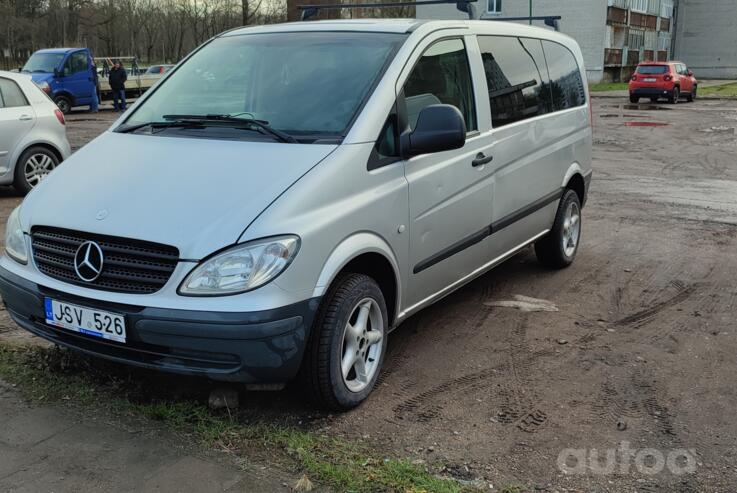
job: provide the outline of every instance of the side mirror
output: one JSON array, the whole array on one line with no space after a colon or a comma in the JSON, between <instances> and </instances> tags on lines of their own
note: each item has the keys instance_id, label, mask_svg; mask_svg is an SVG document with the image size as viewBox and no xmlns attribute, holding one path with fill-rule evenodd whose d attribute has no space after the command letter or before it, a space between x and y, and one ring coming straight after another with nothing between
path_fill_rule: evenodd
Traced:
<instances>
[{"instance_id":1,"label":"side mirror","mask_svg":"<svg viewBox=\"0 0 737 493\"><path fill-rule=\"evenodd\" d=\"M687 72L689 76L693 76L694 75L693 71L689 70L687 71L689 72Z\"/></svg>"},{"instance_id":2,"label":"side mirror","mask_svg":"<svg viewBox=\"0 0 737 493\"><path fill-rule=\"evenodd\" d=\"M464 146L466 138L466 127L464 119L460 111L454 105L440 104L434 104L426 107L420 111L415 128L412 132L402 135L402 156L406 159L416 155L457 149Z\"/></svg>"},{"instance_id":3,"label":"side mirror","mask_svg":"<svg viewBox=\"0 0 737 493\"><path fill-rule=\"evenodd\" d=\"M64 77L65 74L63 69L54 68L54 77L58 78L63 77Z\"/></svg>"}]
</instances>

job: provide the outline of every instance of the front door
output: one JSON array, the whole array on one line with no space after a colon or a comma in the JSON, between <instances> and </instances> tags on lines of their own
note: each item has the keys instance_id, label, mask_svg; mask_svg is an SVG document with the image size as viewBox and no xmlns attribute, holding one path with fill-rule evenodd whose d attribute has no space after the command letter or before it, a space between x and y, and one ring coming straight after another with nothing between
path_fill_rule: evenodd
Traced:
<instances>
[{"instance_id":1,"label":"front door","mask_svg":"<svg viewBox=\"0 0 737 493\"><path fill-rule=\"evenodd\" d=\"M33 127L35 119L35 113L17 84L12 80L0 77L0 174L5 173L12 166L11 159L16 150L16 146Z\"/></svg>"},{"instance_id":2,"label":"front door","mask_svg":"<svg viewBox=\"0 0 737 493\"><path fill-rule=\"evenodd\" d=\"M450 104L456 106L464 116L468 132L466 144L462 149L416 156L404 162L409 189L410 235L409 270L410 280L405 299L405 311L411 311L414 307L445 290L483 264L487 258L488 243L482 241L488 237L491 214L491 174L489 165L479 163L479 155L487 151L488 141L479 133L477 101L467 45L473 38L459 36L428 42L422 47L419 56L399 92L399 101L406 109L406 118L409 128L413 129L421 109L433 104Z\"/></svg>"},{"instance_id":3,"label":"front door","mask_svg":"<svg viewBox=\"0 0 737 493\"><path fill-rule=\"evenodd\" d=\"M90 103L92 94L94 89L94 84L88 55L86 51L77 51L69 55L66 60L64 66L64 77L62 82L64 86L74 97L76 105L85 105Z\"/></svg>"}]
</instances>

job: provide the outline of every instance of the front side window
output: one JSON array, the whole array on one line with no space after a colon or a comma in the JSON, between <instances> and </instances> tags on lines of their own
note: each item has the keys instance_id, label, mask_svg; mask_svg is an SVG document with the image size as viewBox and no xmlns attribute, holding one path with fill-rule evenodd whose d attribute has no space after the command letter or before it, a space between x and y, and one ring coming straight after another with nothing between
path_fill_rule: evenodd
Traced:
<instances>
[{"instance_id":1,"label":"front side window","mask_svg":"<svg viewBox=\"0 0 737 493\"><path fill-rule=\"evenodd\" d=\"M572 52L561 44L544 40L543 46L551 83L551 92L554 111L559 111L584 105L586 101L585 89L580 69Z\"/></svg>"},{"instance_id":2,"label":"front side window","mask_svg":"<svg viewBox=\"0 0 737 493\"><path fill-rule=\"evenodd\" d=\"M343 32L300 32L296 33L271 33L227 36L215 39L187 60L138 107L126 122L126 126L164 121L166 115L227 115L264 121L272 128L306 140L315 136L343 136L396 51L407 36L402 34Z\"/></svg>"},{"instance_id":3,"label":"front side window","mask_svg":"<svg viewBox=\"0 0 737 493\"><path fill-rule=\"evenodd\" d=\"M502 0L487 0L487 13L494 14L501 14L502 10Z\"/></svg>"},{"instance_id":4,"label":"front side window","mask_svg":"<svg viewBox=\"0 0 737 493\"><path fill-rule=\"evenodd\" d=\"M83 52L76 52L71 55L67 60L65 64L65 69L66 75L69 75L85 71L89 68L87 53Z\"/></svg>"},{"instance_id":5,"label":"front side window","mask_svg":"<svg viewBox=\"0 0 737 493\"><path fill-rule=\"evenodd\" d=\"M0 108L5 108L26 106L30 105L18 85L14 81L0 77Z\"/></svg>"},{"instance_id":6,"label":"front side window","mask_svg":"<svg viewBox=\"0 0 737 493\"><path fill-rule=\"evenodd\" d=\"M475 103L469 63L464 43L459 39L447 39L435 43L426 50L418 61L404 86L404 91L409 129L414 129L421 110L428 106L436 104L449 104L458 108L464 117L468 132L478 129L476 118Z\"/></svg>"},{"instance_id":7,"label":"front side window","mask_svg":"<svg viewBox=\"0 0 737 493\"><path fill-rule=\"evenodd\" d=\"M479 36L478 40L489 93L493 127L499 127L547 113L552 112L551 88L541 42L540 40L498 36Z\"/></svg>"}]
</instances>

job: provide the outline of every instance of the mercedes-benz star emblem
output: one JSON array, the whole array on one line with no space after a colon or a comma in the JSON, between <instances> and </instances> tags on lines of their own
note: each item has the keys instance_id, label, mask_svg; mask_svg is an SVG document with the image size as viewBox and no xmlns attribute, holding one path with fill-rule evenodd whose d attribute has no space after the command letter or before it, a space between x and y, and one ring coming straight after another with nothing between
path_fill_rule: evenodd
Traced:
<instances>
[{"instance_id":1,"label":"mercedes-benz star emblem","mask_svg":"<svg viewBox=\"0 0 737 493\"><path fill-rule=\"evenodd\" d=\"M102 272L104 260L102 249L98 244L92 241L86 241L79 246L76 252L74 260L74 266L77 276L84 281L88 282L92 282L98 278Z\"/></svg>"}]
</instances>

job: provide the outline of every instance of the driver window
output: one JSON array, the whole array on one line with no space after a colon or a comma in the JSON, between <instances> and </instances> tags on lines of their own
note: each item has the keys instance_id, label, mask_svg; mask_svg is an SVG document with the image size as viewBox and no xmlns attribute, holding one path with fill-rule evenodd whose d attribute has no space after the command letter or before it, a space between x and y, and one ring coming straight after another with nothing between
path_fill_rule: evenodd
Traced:
<instances>
[{"instance_id":1,"label":"driver window","mask_svg":"<svg viewBox=\"0 0 737 493\"><path fill-rule=\"evenodd\" d=\"M446 39L438 42L430 46L423 54L415 66L404 87L408 124L411 131L415 127L420 111L426 107L435 104L449 104L457 107L463 115L469 132L477 129L475 102L469 64L465 46L461 39Z\"/></svg>"},{"instance_id":2,"label":"driver window","mask_svg":"<svg viewBox=\"0 0 737 493\"><path fill-rule=\"evenodd\" d=\"M71 55L65 62L65 69L66 75L69 75L84 71L88 69L88 61L86 53L82 52L76 52Z\"/></svg>"}]
</instances>

